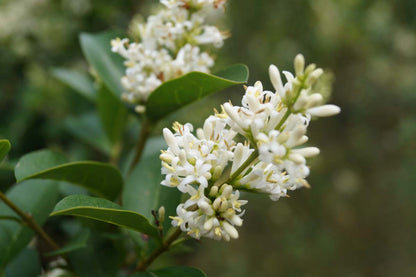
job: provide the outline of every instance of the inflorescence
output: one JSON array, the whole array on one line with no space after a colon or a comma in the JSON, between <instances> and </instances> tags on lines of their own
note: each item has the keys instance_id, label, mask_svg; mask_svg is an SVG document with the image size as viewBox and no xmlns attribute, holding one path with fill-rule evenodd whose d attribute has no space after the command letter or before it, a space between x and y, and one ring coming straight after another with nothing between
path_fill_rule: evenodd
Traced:
<instances>
[{"instance_id":1,"label":"inflorescence","mask_svg":"<svg viewBox=\"0 0 416 277\"><path fill-rule=\"evenodd\" d=\"M262 82L258 81L252 86L246 87L241 106L236 106L229 102L222 105L222 111L208 117L203 126L193 134L193 126L188 123L184 125L175 122L173 127L174 133L165 127L163 134L168 146L167 150L160 155L162 162L162 173L166 175L161 185L175 187L183 193L189 195L188 199L177 207L177 216L173 217L172 225L180 227L182 231L195 238L207 237L219 240L223 239L227 241L238 238L237 227L242 225L243 206L248 202L240 199L240 190L268 194L273 201L286 196L288 191L310 186L306 179L310 172L305 159L319 154L318 147L302 147L308 140L306 132L312 116L321 117L331 116L340 113L340 107L333 105L322 105L323 99L322 95L314 90L314 85L324 71L312 64L305 67L304 57L300 54L294 59L295 77L291 72L283 71L287 81L284 85L278 68L272 64L269 68L269 74L275 92L263 90ZM235 141L238 133L246 139L243 143ZM178 1L165 1L171 3Z\"/></svg>"},{"instance_id":2,"label":"inflorescence","mask_svg":"<svg viewBox=\"0 0 416 277\"><path fill-rule=\"evenodd\" d=\"M199 47L203 45L212 45L217 48L221 47L227 35L214 26L206 23L208 15L224 9L225 0L160 0L164 7L159 13L148 17L146 24L139 24L138 29L140 36L140 42L130 42L127 38L111 40L112 50L126 59L124 63L127 68L121 81L125 91L122 97L124 101L136 105L136 112L144 112L144 104L151 93L164 82L181 76L192 71L209 73L209 68L214 65L214 58L207 52Z\"/></svg>"}]
</instances>

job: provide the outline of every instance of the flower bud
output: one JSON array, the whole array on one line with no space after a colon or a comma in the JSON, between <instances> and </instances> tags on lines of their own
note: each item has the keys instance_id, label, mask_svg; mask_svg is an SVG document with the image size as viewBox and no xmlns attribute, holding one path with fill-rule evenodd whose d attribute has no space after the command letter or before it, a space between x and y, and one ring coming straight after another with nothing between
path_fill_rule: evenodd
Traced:
<instances>
[{"instance_id":1,"label":"flower bud","mask_svg":"<svg viewBox=\"0 0 416 277\"><path fill-rule=\"evenodd\" d=\"M164 206L161 206L158 211L158 219L161 225L164 221L165 217L165 210Z\"/></svg>"},{"instance_id":2,"label":"flower bud","mask_svg":"<svg viewBox=\"0 0 416 277\"><path fill-rule=\"evenodd\" d=\"M235 227L230 224L229 223L225 221L223 224L224 230L229 234L231 238L236 239L237 239L239 235L238 236L238 232Z\"/></svg>"},{"instance_id":3,"label":"flower bud","mask_svg":"<svg viewBox=\"0 0 416 277\"><path fill-rule=\"evenodd\" d=\"M337 114L340 112L340 108L338 106L330 104L326 105L325 105L312 108L308 109L306 112L313 116L324 117L332 116Z\"/></svg>"},{"instance_id":4,"label":"flower bud","mask_svg":"<svg viewBox=\"0 0 416 277\"><path fill-rule=\"evenodd\" d=\"M275 65L270 65L269 68L269 74L271 82L274 88L281 98L284 98L285 91L284 91L282 82L279 70Z\"/></svg>"},{"instance_id":5,"label":"flower bud","mask_svg":"<svg viewBox=\"0 0 416 277\"><path fill-rule=\"evenodd\" d=\"M289 159L298 164L301 164L306 162L305 158L301 155L296 153L293 153L289 155Z\"/></svg>"},{"instance_id":6,"label":"flower bud","mask_svg":"<svg viewBox=\"0 0 416 277\"><path fill-rule=\"evenodd\" d=\"M304 147L306 148L296 149L292 150L292 153L294 153L302 155L304 157L310 157L318 155L320 152L319 148L315 147Z\"/></svg>"},{"instance_id":7,"label":"flower bud","mask_svg":"<svg viewBox=\"0 0 416 277\"><path fill-rule=\"evenodd\" d=\"M300 76L303 75L304 71L305 62L304 57L302 54L298 54L295 58L294 63L294 65L296 76Z\"/></svg>"},{"instance_id":8,"label":"flower bud","mask_svg":"<svg viewBox=\"0 0 416 277\"><path fill-rule=\"evenodd\" d=\"M320 68L316 69L308 76L308 77L306 81L306 83L308 86L312 86L323 73L323 70Z\"/></svg>"},{"instance_id":9,"label":"flower bud","mask_svg":"<svg viewBox=\"0 0 416 277\"><path fill-rule=\"evenodd\" d=\"M210 197L214 197L217 196L218 190L218 186L212 186L209 194Z\"/></svg>"}]
</instances>

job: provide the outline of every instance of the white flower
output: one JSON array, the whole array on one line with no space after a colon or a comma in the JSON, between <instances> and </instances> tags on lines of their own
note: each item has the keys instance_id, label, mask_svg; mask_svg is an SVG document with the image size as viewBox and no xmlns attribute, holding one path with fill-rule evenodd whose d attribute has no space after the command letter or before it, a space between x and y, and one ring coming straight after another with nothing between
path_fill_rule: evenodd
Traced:
<instances>
[{"instance_id":1,"label":"white flower","mask_svg":"<svg viewBox=\"0 0 416 277\"><path fill-rule=\"evenodd\" d=\"M283 85L278 68L273 65L269 67L270 78L276 92L265 91L261 82L256 82L254 86L246 87L241 106L234 106L230 102L222 105L222 112L209 117L205 122L203 128L197 130L197 137L192 134L192 125L174 124L175 134L167 129L164 130L165 139L169 147L161 156L163 166L162 171L166 176L163 185L174 187L189 195L188 199L178 206L177 216L173 218L173 225L178 226L194 238L204 237L228 240L239 237L236 227L242 225L242 215L241 206L248 202L244 200L239 200L239 189L268 194L273 201L286 196L288 191L310 186L306 180L310 172L305 159L320 154L317 147L302 147L308 140L306 133L312 116L328 116L340 112L336 105L322 105L322 96L313 90L312 85L323 72L314 65L305 66L304 56L298 55L294 60L296 76L288 72L282 72L288 81ZM237 143L233 138L239 133L247 140L243 143ZM189 46L187 50L193 49Z\"/></svg>"},{"instance_id":2,"label":"white flower","mask_svg":"<svg viewBox=\"0 0 416 277\"><path fill-rule=\"evenodd\" d=\"M215 186L211 188L211 191L208 198L204 196L195 202L194 196L187 200L184 204L180 204L177 208L177 216L171 217L173 226L179 226L182 231L188 232L189 235L197 239L202 237L206 237L218 240L222 239L228 241L232 238L234 239L238 238L238 232L235 226L241 226L243 222L240 216L242 215L241 206L245 205L247 201L239 199L239 191L233 191L232 186L225 184L219 188Z\"/></svg>"},{"instance_id":3,"label":"white flower","mask_svg":"<svg viewBox=\"0 0 416 277\"><path fill-rule=\"evenodd\" d=\"M222 0L162 0L161 3L166 7L156 14L148 17L147 21L142 24L138 24L137 29L140 36L140 42L129 43L128 39L116 39L111 42L112 50L125 58L126 72L121 81L124 91L122 99L132 104L139 105L145 104L150 94L164 82L176 78L193 71L209 73L209 69L214 65L214 59L205 51L201 51L198 45L212 44L216 47L221 47L226 36L214 26L206 24L205 21L211 10L218 10L226 2ZM142 112L145 110L140 108L136 111Z\"/></svg>"}]
</instances>

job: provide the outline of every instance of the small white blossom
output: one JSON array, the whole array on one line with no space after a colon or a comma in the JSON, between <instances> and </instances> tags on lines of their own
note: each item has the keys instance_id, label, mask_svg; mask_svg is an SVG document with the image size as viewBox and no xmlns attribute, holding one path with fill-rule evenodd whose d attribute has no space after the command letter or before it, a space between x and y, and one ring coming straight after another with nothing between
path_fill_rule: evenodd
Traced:
<instances>
[{"instance_id":1,"label":"small white blossom","mask_svg":"<svg viewBox=\"0 0 416 277\"><path fill-rule=\"evenodd\" d=\"M145 104L150 94L164 82L176 78L193 71L209 73L209 69L214 65L214 60L206 51L202 51L198 46L210 44L217 48L223 46L223 41L227 36L220 32L217 27L204 23L211 10L217 10L224 6L224 0L162 0L160 2L166 7L156 14L148 17L145 23L136 25L141 41L130 43L127 38L111 40L112 51L117 53L126 59L125 63L126 69L125 74L120 81L124 89L122 100L132 104L139 105ZM143 112L143 108L138 108L137 112Z\"/></svg>"},{"instance_id":2,"label":"small white blossom","mask_svg":"<svg viewBox=\"0 0 416 277\"><path fill-rule=\"evenodd\" d=\"M306 133L312 116L329 116L337 113L341 110L335 105L322 105L322 95L314 91L313 85L322 73L315 65L308 65L305 69L305 62L302 55L297 55L294 63L296 76L289 72L284 71L287 82L283 84L279 71L274 65L269 67L270 78L276 92L264 90L262 83L258 81L252 86L246 87L241 106L235 106L230 102L222 105L222 112L208 118L205 122L203 128L197 130L197 136L192 135L192 125L175 123L174 134L166 128L163 133L169 148L161 153L162 173L166 174L163 185L174 187L189 195L188 199L177 207L177 216L173 218L172 224L179 227L195 238L205 237L228 240L238 238L237 226L242 226L242 213L241 208L247 201L239 199L239 190L243 190L268 194L273 201L287 196L288 191L310 186L306 180L310 172L306 159L319 154L318 147L303 146L308 140ZM246 139L244 143L233 141L238 132Z\"/></svg>"}]
</instances>

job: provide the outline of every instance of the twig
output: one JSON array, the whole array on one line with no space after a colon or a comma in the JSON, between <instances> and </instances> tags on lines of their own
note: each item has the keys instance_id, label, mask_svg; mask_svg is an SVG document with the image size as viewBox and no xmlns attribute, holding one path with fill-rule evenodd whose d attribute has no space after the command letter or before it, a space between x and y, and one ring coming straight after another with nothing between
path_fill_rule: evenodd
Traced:
<instances>
[{"instance_id":1,"label":"twig","mask_svg":"<svg viewBox=\"0 0 416 277\"><path fill-rule=\"evenodd\" d=\"M144 271L151 265L153 261L163 253L169 250L169 249L171 245L182 233L181 229L178 226L174 231L174 232L169 235L163 243L162 241L162 245L151 253L148 257L142 260L138 263L136 267L136 271Z\"/></svg>"},{"instance_id":2,"label":"twig","mask_svg":"<svg viewBox=\"0 0 416 277\"><path fill-rule=\"evenodd\" d=\"M58 244L38 225L31 215L24 212L19 208L0 191L0 199L8 206L19 215L25 224L32 229L42 238L55 250L59 250L60 248Z\"/></svg>"}]
</instances>

